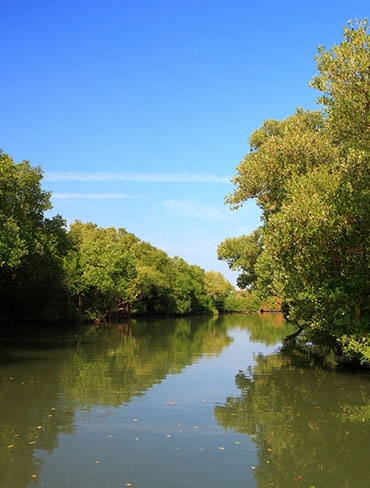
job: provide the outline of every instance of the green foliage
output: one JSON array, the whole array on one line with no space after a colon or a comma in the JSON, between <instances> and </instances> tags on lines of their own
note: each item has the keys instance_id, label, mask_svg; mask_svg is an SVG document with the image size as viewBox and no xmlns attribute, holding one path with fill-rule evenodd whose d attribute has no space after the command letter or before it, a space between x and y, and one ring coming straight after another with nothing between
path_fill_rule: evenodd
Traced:
<instances>
[{"instance_id":1,"label":"green foliage","mask_svg":"<svg viewBox=\"0 0 370 488\"><path fill-rule=\"evenodd\" d=\"M45 217L44 212L51 209L50 194L41 188L42 173L40 167L32 168L27 160L17 164L1 150L0 156L0 302L3 319L8 318L28 320L56 320L62 318L68 311L66 290L64 284L63 260L71 246L67 233L64 220L58 215L50 219Z\"/></svg>"},{"instance_id":2,"label":"green foliage","mask_svg":"<svg viewBox=\"0 0 370 488\"><path fill-rule=\"evenodd\" d=\"M256 293L247 291L243 292L239 292L235 291L235 292L227 296L224 306L226 312L255 312L260 310L261 306L261 301Z\"/></svg>"},{"instance_id":3,"label":"green foliage","mask_svg":"<svg viewBox=\"0 0 370 488\"><path fill-rule=\"evenodd\" d=\"M89 223L85 225L78 221L71 226L70 232L78 247L76 257L69 266L69 285L71 290L87 317L92 318L97 318L119 308L128 301L130 294L130 282L136 274L133 258L128 251L126 241L131 241L132 235L127 238L125 229L106 228L108 229L98 228L95 224Z\"/></svg>"},{"instance_id":4,"label":"green foliage","mask_svg":"<svg viewBox=\"0 0 370 488\"><path fill-rule=\"evenodd\" d=\"M164 252L141 240L123 229L107 228L100 228L91 223L83 224L77 220L71 227L70 233L76 245L76 252L67 263L69 289L76 306L85 317L91 319L110 318L117 315L143 314L169 316L213 313L214 309L211 300L205 290L205 271L197 266L190 265L180 258L171 258Z\"/></svg>"},{"instance_id":5,"label":"green foliage","mask_svg":"<svg viewBox=\"0 0 370 488\"><path fill-rule=\"evenodd\" d=\"M311 85L322 93L318 101L323 104L325 113L329 120L329 127L339 144L345 144L368 151L370 140L370 72L369 68L370 34L368 20L362 21L349 21L343 32L343 41L338 45L334 45L330 51L320 46L316 57L317 67L317 74L313 78Z\"/></svg>"},{"instance_id":6,"label":"green foliage","mask_svg":"<svg viewBox=\"0 0 370 488\"><path fill-rule=\"evenodd\" d=\"M262 296L272 294L281 297L286 317L305 332L305 338L335 343L340 352L361 361L369 361L370 305L370 192L368 183L370 179L370 50L368 22L352 22L344 30L344 41L328 52L320 46L317 58L318 71L311 84L322 92L319 102L325 105L323 112L305 112L301 110L281 122L268 120L250 137L251 151L238 166L234 182L237 190L225 200L235 209L246 200L254 199L261 208L263 225L259 230L260 246L256 243L255 234L225 241L219 246L219 257L226 260L231 268L241 271L239 282L249 285Z\"/></svg>"},{"instance_id":7,"label":"green foliage","mask_svg":"<svg viewBox=\"0 0 370 488\"><path fill-rule=\"evenodd\" d=\"M205 271L198 266L190 265L180 258L171 258L164 252L141 240L124 229L101 228L92 223L74 222L67 233L64 220L58 215L50 219L45 217L45 212L51 208L50 194L41 188L42 170L38 167L32 168L27 161L16 164L6 153L0 152L0 303L3 319L22 321L52 321L78 319L111 319L120 315L143 314L169 316L203 314L213 314L228 286L225 281L223 291L217 290L214 296L207 287Z\"/></svg>"},{"instance_id":8,"label":"green foliage","mask_svg":"<svg viewBox=\"0 0 370 488\"><path fill-rule=\"evenodd\" d=\"M325 130L325 121L320 112L304 111L298 108L295 114L280 122L272 120L265 121L261 128L254 132L250 138L251 152L246 155L237 168L237 174L232 180L236 187L234 193L227 196L226 201L232 208L237 209L244 201L254 198L263 211L263 219L266 220L271 213L278 211L285 196L287 183L293 176L304 174L315 167L326 165L335 160L335 152Z\"/></svg>"},{"instance_id":9,"label":"green foliage","mask_svg":"<svg viewBox=\"0 0 370 488\"><path fill-rule=\"evenodd\" d=\"M229 296L233 294L234 288L230 282L224 278L224 277L221 273L213 271L207 271L205 274L205 280L204 285L206 294L210 297L214 306L218 310L225 310L225 303Z\"/></svg>"},{"instance_id":10,"label":"green foliage","mask_svg":"<svg viewBox=\"0 0 370 488\"><path fill-rule=\"evenodd\" d=\"M260 227L254 231L249 235L244 235L234 238L228 238L220 244L217 251L219 260L225 260L231 270L240 272L237 281L237 285L241 288L245 288L249 286L253 286L257 279L257 276L255 268L258 258L263 250L262 243L262 228Z\"/></svg>"}]
</instances>

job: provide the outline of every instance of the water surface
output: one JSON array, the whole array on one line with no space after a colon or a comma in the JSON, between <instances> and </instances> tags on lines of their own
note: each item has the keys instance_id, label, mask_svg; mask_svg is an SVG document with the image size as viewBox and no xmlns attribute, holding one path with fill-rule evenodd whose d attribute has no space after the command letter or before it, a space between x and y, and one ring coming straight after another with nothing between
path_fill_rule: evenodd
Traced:
<instances>
[{"instance_id":1,"label":"water surface","mask_svg":"<svg viewBox=\"0 0 370 488\"><path fill-rule=\"evenodd\" d=\"M330 361L325 364L295 348L282 347L282 341L291 331L278 314L151 321L134 321L105 328L88 327L78 332L61 336L46 332L40 337L30 333L10 339L3 336L0 346L0 488L24 488L38 486L49 488L121 488L127 486L134 488L216 488L220 487L247 488L290 487L317 488L366 487L369 483L368 441L370 434L370 378L367 372L347 372Z\"/></svg>"}]
</instances>

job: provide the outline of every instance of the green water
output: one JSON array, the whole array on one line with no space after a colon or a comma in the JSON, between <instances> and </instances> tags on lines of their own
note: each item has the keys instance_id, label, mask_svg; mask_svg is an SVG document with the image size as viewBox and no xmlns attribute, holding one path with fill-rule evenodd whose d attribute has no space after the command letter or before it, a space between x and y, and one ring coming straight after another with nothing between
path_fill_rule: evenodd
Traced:
<instances>
[{"instance_id":1,"label":"green water","mask_svg":"<svg viewBox=\"0 0 370 488\"><path fill-rule=\"evenodd\" d=\"M33 332L10 339L3 336L0 342L0 488L46 487L51 488L194 488L242 487L365 488L370 485L370 464L368 450L370 435L370 377L368 372L345 371L330 361L324 365L297 349L282 348L282 339L292 331L283 322L280 315L265 315L147 321L132 321L107 328L88 327L78 333L57 336L50 331L38 338Z\"/></svg>"}]
</instances>

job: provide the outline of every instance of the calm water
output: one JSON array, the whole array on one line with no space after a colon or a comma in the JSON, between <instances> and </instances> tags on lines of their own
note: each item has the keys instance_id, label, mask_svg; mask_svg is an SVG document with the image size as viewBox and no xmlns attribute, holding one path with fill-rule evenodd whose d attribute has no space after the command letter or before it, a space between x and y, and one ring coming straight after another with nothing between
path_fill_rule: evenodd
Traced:
<instances>
[{"instance_id":1,"label":"calm water","mask_svg":"<svg viewBox=\"0 0 370 488\"><path fill-rule=\"evenodd\" d=\"M231 316L212 318L131 322L104 329L90 326L80 333L59 337L44 333L44 339L31 335L0 341L0 488L22 488L38 486L49 488L220 488L289 487L312 488L365 488L370 485L370 460L368 448L370 436L370 373L344 371L331 362L323 365L299 350L280 347L283 339L290 331L278 315L265 316Z\"/></svg>"}]
</instances>

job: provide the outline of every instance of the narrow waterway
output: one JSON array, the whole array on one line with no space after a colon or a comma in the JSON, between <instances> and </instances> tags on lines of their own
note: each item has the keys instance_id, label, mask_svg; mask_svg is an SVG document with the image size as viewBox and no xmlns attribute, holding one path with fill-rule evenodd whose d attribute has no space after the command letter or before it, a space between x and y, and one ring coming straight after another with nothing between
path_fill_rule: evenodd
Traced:
<instances>
[{"instance_id":1,"label":"narrow waterway","mask_svg":"<svg viewBox=\"0 0 370 488\"><path fill-rule=\"evenodd\" d=\"M226 488L290 488L364 488L369 485L368 441L370 437L370 376L368 372L348 371L337 367L331 359L324 363L296 348L282 347L282 341L292 331L278 314L263 314L164 320L132 321L104 328L87 327L77 333L58 335L49 331L38 338L33 332L10 338L3 334L0 343L0 488L44 487L49 488Z\"/></svg>"}]
</instances>

